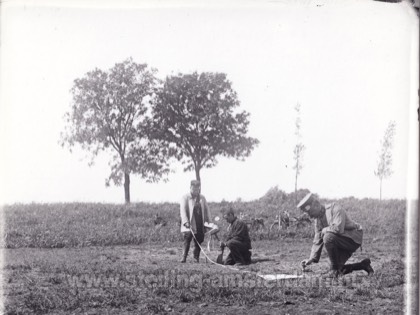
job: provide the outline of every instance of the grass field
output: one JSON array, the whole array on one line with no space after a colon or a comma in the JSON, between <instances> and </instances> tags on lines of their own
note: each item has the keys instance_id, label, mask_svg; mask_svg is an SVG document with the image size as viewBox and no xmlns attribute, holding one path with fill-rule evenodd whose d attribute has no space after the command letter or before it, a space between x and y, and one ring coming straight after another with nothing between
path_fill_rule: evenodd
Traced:
<instances>
[{"instance_id":1,"label":"grass field","mask_svg":"<svg viewBox=\"0 0 420 315\"><path fill-rule=\"evenodd\" d=\"M293 211L291 196L278 196L281 192L274 190L259 200L252 202L235 202L234 206L249 215L265 218L265 228L250 231L253 242L253 263L240 269L230 269L208 263L202 254L200 264L190 262L179 264L182 246L178 223L179 211L177 204L137 204L127 205L81 204L47 204L13 205L4 207L5 237L3 284L6 314L236 314L243 313L266 314L400 314L404 312L405 272L405 201L395 200L380 202L376 200L348 198L339 201L354 219L363 225L365 232L364 248L355 252L350 261L370 257L376 274L368 277L362 270L333 281L324 277L322 273L328 270L328 260L324 252L319 263L297 280L267 282L257 275L279 273L300 275L299 262L309 256L313 228L309 226L268 234L268 226L275 214L286 209ZM164 226L156 227L152 220L157 212L168 223ZM214 203L209 206L214 217L223 204ZM218 251L206 252L214 260ZM222 235L227 224L221 223Z\"/></svg>"}]
</instances>

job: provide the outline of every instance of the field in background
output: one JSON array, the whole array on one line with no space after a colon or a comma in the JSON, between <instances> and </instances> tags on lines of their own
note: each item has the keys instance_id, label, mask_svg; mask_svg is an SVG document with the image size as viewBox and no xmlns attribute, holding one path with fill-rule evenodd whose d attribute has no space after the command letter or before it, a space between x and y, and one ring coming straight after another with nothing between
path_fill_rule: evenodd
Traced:
<instances>
[{"instance_id":1,"label":"field in background","mask_svg":"<svg viewBox=\"0 0 420 315\"><path fill-rule=\"evenodd\" d=\"M299 261L309 256L314 227L307 225L269 233L269 227L280 212L289 211L291 217L302 215L295 208L295 201L307 193L303 189L297 196L272 188L264 197L252 202L234 201L233 206L247 217L263 219L264 227L251 228L254 264L235 271L206 263L202 255L201 264L178 264L181 253L181 236L179 230L179 205L170 203L118 205L104 204L48 204L12 205L4 207L5 229L5 249L4 284L6 314L235 314L247 312L270 314L318 314L355 313L392 314L403 313L404 307L405 219L406 205L404 200L379 200L347 198L337 201L347 209L352 218L363 225L365 238L362 251L358 250L351 259L355 261L370 256L375 273L373 277L367 277L364 272L353 273L334 283L325 282L318 276L328 269L328 260L324 252L319 264L314 265L307 275L310 284L294 282L258 285L258 273L301 273L298 268ZM170 286L141 280L148 276L158 278L169 272L195 280L186 286ZM248 285L239 285L235 280L228 286L213 283L218 279L243 279L245 275ZM220 215L220 210L227 203L209 203L212 216ZM161 219L164 224L155 224L155 213ZM226 229L226 222L220 222L222 234ZM214 260L218 251L208 253Z\"/></svg>"},{"instance_id":2,"label":"field in background","mask_svg":"<svg viewBox=\"0 0 420 315\"><path fill-rule=\"evenodd\" d=\"M45 248L61 248L95 246L139 245L144 243L163 242L181 242L181 237L179 225L179 205L174 203L153 204L141 203L126 205L70 203L68 204L36 204L22 205L18 204L4 207L4 212L6 225L5 232L6 248L34 247ZM366 235L374 237L395 236L404 237L406 204L404 200L394 200L380 201L373 199L364 199L346 198L338 201L344 207L355 221L361 223ZM286 194L274 187L264 196L258 200L250 202L237 201L230 204L239 212L243 212L248 218L259 218L263 220L265 226L257 229L251 229L251 236L253 240L260 240L277 238L287 236L281 233L269 233L269 227L275 220L276 215L288 210L291 218L303 214L295 208L295 201L303 197L308 192L304 190L298 192L298 198L293 194ZM291 230L288 236L312 238L313 234L313 228L310 224L300 228ZM212 217L221 216L220 210L228 203L208 203ZM167 225L160 228L154 223L156 213ZM226 231L227 224L222 219L219 223L222 231ZM333 202L336 200L321 200L325 202Z\"/></svg>"}]
</instances>

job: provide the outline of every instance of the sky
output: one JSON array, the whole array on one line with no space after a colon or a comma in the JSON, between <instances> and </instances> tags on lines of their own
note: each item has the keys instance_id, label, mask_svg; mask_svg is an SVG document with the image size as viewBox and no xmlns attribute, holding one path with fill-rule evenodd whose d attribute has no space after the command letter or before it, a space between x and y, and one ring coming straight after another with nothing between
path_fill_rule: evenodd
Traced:
<instances>
[{"instance_id":1,"label":"sky","mask_svg":"<svg viewBox=\"0 0 420 315\"><path fill-rule=\"evenodd\" d=\"M201 170L202 192L209 201L253 200L262 196L275 185L286 192L294 191L293 149L296 143L294 108L298 102L301 107L302 141L306 148L297 187L308 189L325 198L358 197L379 198L379 180L374 174L382 139L389 121L396 121L393 153L392 176L383 183L383 198L417 198L418 158L417 92L418 86L418 16L407 1L396 4L373 1L321 0L214 2L207 4L203 1L64 1L3 1L1 13L0 134L0 203L61 202L93 202L124 203L123 187L104 187L110 171L107 154L99 155L92 167L88 166L88 154L77 148L72 152L60 146L60 134L64 129L64 114L70 110L72 99L70 91L75 79L96 68L107 70L117 63L129 58L156 68L160 79L176 73L207 72L225 72L238 96L240 109L250 113L249 136L259 139L260 143L244 161L219 157L217 167ZM176 202L189 190L189 181L194 178L194 172L184 172L179 164L175 163L168 182L149 184L134 175L131 179L131 201Z\"/></svg>"}]
</instances>

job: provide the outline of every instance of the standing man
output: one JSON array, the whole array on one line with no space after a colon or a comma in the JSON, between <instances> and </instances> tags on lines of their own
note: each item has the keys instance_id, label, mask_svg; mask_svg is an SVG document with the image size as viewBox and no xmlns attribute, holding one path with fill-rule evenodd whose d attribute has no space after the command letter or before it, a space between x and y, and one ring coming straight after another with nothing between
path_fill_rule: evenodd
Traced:
<instances>
[{"instance_id":1,"label":"standing man","mask_svg":"<svg viewBox=\"0 0 420 315\"><path fill-rule=\"evenodd\" d=\"M191 240L194 238L194 248L193 253L194 259L197 263L199 262L200 248L199 244L201 244L204 240L204 222L210 222L210 219L207 202L203 195L201 195L201 183L197 180L192 180L190 186L190 193L185 195L180 202L181 231L183 234L184 241L183 248L183 256L180 263L185 263L190 247Z\"/></svg>"},{"instance_id":2,"label":"standing man","mask_svg":"<svg viewBox=\"0 0 420 315\"><path fill-rule=\"evenodd\" d=\"M225 220L229 223L228 232L224 242L221 242L220 246L223 250L225 247L229 247L230 252L224 263L226 265L247 265L251 263L251 254L250 249L252 248L247 225L242 221L237 218L232 207L229 207L223 216Z\"/></svg>"},{"instance_id":3,"label":"standing man","mask_svg":"<svg viewBox=\"0 0 420 315\"><path fill-rule=\"evenodd\" d=\"M312 218L315 218L315 233L310 258L301 262L303 269L310 264L318 262L324 245L327 251L329 257L331 269L329 275L335 278L356 270L363 270L370 274L374 272L371 266L371 262L369 258L365 259L358 263L348 264L344 264L351 256L362 244L363 234L362 226L352 220L340 206L334 203L323 206L313 194L308 193L297 206L301 210L306 213Z\"/></svg>"}]
</instances>

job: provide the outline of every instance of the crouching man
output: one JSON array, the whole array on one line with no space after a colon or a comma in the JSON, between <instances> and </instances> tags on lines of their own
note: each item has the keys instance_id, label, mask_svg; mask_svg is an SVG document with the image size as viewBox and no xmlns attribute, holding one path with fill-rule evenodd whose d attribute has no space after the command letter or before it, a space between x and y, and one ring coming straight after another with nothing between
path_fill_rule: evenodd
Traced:
<instances>
[{"instance_id":1,"label":"crouching man","mask_svg":"<svg viewBox=\"0 0 420 315\"><path fill-rule=\"evenodd\" d=\"M324 244L329 257L331 269L328 276L335 277L350 273L357 270L363 270L370 274L374 272L371 266L371 262L369 258L365 259L360 262L351 264L344 264L362 244L363 234L362 226L352 220L340 206L334 203L323 206L313 194L309 193L300 202L297 206L299 209L308 214L311 218L315 218L315 233L311 253L309 259L301 261L302 269L311 264L318 263Z\"/></svg>"},{"instance_id":2,"label":"crouching man","mask_svg":"<svg viewBox=\"0 0 420 315\"><path fill-rule=\"evenodd\" d=\"M229 224L227 234L225 239L220 245L222 249L228 246L230 252L224 263L226 265L247 265L251 263L251 253L250 249L252 248L247 225L244 222L237 218L233 209L234 208L229 207L224 213L223 217Z\"/></svg>"}]
</instances>

